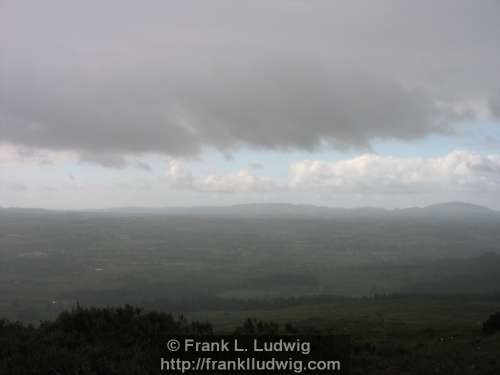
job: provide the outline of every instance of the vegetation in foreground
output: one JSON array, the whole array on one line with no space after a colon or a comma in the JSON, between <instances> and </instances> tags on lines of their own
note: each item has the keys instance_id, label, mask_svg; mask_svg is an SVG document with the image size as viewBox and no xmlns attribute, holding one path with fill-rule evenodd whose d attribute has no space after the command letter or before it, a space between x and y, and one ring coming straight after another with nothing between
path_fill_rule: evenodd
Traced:
<instances>
[{"instance_id":1,"label":"vegetation in foreground","mask_svg":"<svg viewBox=\"0 0 500 375\"><path fill-rule=\"evenodd\" d=\"M83 308L79 306L61 314L53 321L43 322L36 326L18 322L0 321L0 374L23 375L49 375L150 374L159 373L158 360L162 353L161 343L173 335L210 335L217 332L210 323L190 322L182 316L178 317L163 313L148 312L127 305L119 308ZM329 327L310 324L280 324L275 322L247 319L234 329L231 333L244 334L326 334L345 333L348 326L352 339L352 374L500 374L500 335L499 312L486 318L482 328L462 323L440 327L417 328L411 324L380 322L368 319L338 322Z\"/></svg>"}]
</instances>

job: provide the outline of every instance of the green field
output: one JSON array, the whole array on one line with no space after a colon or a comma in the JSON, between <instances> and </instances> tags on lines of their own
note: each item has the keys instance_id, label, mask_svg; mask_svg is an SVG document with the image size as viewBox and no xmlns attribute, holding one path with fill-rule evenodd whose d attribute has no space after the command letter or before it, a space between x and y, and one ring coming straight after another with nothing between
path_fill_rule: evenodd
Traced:
<instances>
[{"instance_id":1,"label":"green field","mask_svg":"<svg viewBox=\"0 0 500 375\"><path fill-rule=\"evenodd\" d=\"M460 216L424 211L386 212L373 214L371 210L333 216L304 215L264 216L231 211L215 215L175 214L129 214L90 212L54 212L0 209L0 317L34 324L36 328L6 328L2 338L10 354L9 341L25 334L38 346L46 333L49 344L64 350L65 336L57 336L59 323L39 323L43 321L53 322L61 312L80 306L107 307L128 304L161 314L185 315L190 321L208 322L215 333L230 333L240 328L248 318L277 323L283 329L303 334L349 334L353 341L353 366L357 374L500 374L500 334L483 335L482 325L490 315L500 311L500 215L489 211ZM76 344L94 350L77 335ZM67 353L69 364L75 353Z\"/></svg>"}]
</instances>

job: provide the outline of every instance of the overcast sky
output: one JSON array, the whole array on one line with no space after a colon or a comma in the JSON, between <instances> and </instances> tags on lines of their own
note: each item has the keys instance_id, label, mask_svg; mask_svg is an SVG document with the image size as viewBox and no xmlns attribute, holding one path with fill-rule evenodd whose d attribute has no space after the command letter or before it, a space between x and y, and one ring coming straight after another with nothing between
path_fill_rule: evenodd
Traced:
<instances>
[{"instance_id":1,"label":"overcast sky","mask_svg":"<svg viewBox=\"0 0 500 375\"><path fill-rule=\"evenodd\" d=\"M253 202L293 202L352 207L365 205L399 207L459 199L500 209L500 23L500 0L475 0L286 1L94 0L71 1L1 0L0 5L0 206L79 208L122 206L214 205Z\"/></svg>"}]
</instances>

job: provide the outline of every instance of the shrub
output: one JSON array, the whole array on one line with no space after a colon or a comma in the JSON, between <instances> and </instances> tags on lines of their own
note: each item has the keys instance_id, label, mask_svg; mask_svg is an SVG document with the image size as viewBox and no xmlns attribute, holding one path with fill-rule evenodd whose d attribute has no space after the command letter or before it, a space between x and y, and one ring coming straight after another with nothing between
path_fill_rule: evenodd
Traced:
<instances>
[{"instance_id":1,"label":"shrub","mask_svg":"<svg viewBox=\"0 0 500 375\"><path fill-rule=\"evenodd\" d=\"M483 324L483 332L486 334L492 334L496 332L500 331L500 312L497 312L489 317Z\"/></svg>"}]
</instances>

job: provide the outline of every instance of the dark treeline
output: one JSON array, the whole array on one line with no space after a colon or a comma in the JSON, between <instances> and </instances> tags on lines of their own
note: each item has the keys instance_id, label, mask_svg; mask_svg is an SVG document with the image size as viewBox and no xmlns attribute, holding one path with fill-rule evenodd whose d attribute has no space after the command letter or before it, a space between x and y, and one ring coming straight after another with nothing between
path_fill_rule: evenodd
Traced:
<instances>
[{"instance_id":1,"label":"dark treeline","mask_svg":"<svg viewBox=\"0 0 500 375\"><path fill-rule=\"evenodd\" d=\"M25 307L21 305L15 312L18 319L27 322L36 323L41 320L52 319L62 312L77 305L102 307L117 306L124 303L140 307L146 310L184 314L211 311L236 312L247 311L263 311L304 306L336 304L347 305L360 305L374 301L386 302L395 301L414 303L420 301L425 304L432 300L439 301L447 301L451 303L472 302L500 302L500 293L468 294L437 294L425 293L411 294L387 293L375 290L370 296L362 297L352 297L329 295L317 295L275 298L264 298L246 299L222 297L200 293L193 293L176 297L157 298L155 293L149 296L147 291L143 289L118 289L103 291L77 291L74 296L68 295L68 299L65 305L47 303Z\"/></svg>"},{"instance_id":2,"label":"dark treeline","mask_svg":"<svg viewBox=\"0 0 500 375\"><path fill-rule=\"evenodd\" d=\"M158 363L165 351L164 345L172 336L193 335L205 336L216 334L211 323L190 322L182 316L175 317L171 314L146 311L127 305L123 307L87 308L77 306L71 310L60 314L54 321L46 321L36 326L19 322L0 320L0 374L19 375L111 375L152 374L161 373ZM483 324L483 334L479 331L470 339L450 336L447 330L426 329L407 336L396 332L380 338L357 338L352 344L352 374L422 374L424 369L432 368L436 374L499 374L500 364L496 359L500 326L500 312L490 316ZM307 335L330 334L330 330L309 330L288 323L283 325L270 321L247 319L231 333L241 335L263 335L267 336L281 334ZM471 343L484 351L476 354L469 351ZM459 350L466 350L467 357L457 357ZM427 349L428 345L433 346L432 350ZM491 350L485 352L488 345Z\"/></svg>"},{"instance_id":3,"label":"dark treeline","mask_svg":"<svg viewBox=\"0 0 500 375\"><path fill-rule=\"evenodd\" d=\"M262 310L269 310L299 306L304 306L320 304L329 304L337 302L348 303L355 303L370 300L404 300L415 301L420 299L428 301L430 299L453 301L475 300L482 301L500 301L500 293L470 294L459 293L455 294L444 294L421 293L416 294L384 293L376 290L372 295L364 297L353 297L330 295L316 295L265 299L261 298L253 299L228 298L198 293L176 298L143 299L146 293L142 293L138 290L134 291L117 290L101 292L77 293L79 298L78 303L89 305L98 305L102 306L115 305L125 300L129 303L140 306L148 310L167 311L177 313L187 313L212 310L231 311Z\"/></svg>"},{"instance_id":4,"label":"dark treeline","mask_svg":"<svg viewBox=\"0 0 500 375\"><path fill-rule=\"evenodd\" d=\"M77 374L81 375L146 374L159 373L159 360L165 353L165 343L173 336L193 335L204 336L215 334L211 324L200 322L188 322L183 316L175 317L171 314L150 312L128 305L123 307L105 308L85 308L78 306L71 310L60 314L54 321L46 321L37 326L4 320L0 320L0 374L19 375L64 375ZM265 322L249 318L233 332L240 335L270 335L299 332L289 324L283 327L273 322Z\"/></svg>"}]
</instances>

